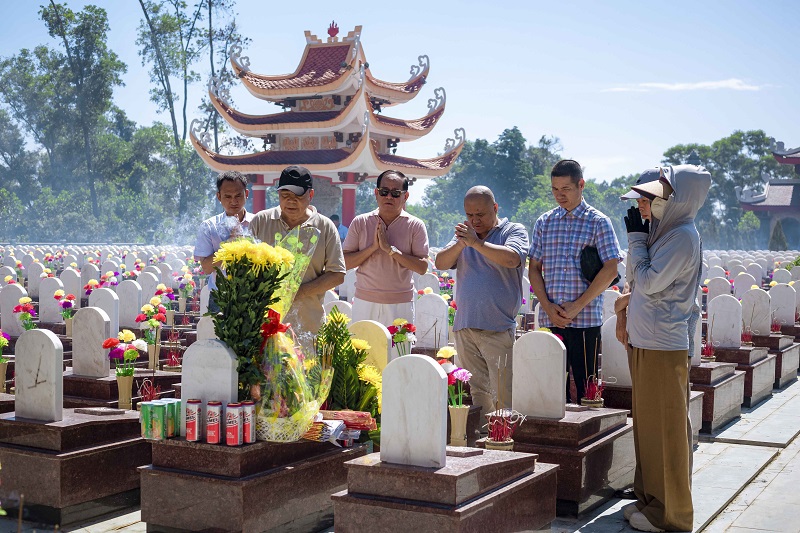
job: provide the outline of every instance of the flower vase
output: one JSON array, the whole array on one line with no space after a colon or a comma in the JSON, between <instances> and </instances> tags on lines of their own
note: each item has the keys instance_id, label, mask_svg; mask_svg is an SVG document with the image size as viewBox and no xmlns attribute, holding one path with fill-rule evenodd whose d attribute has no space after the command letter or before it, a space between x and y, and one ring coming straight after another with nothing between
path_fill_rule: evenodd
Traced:
<instances>
[{"instance_id":1,"label":"flower vase","mask_svg":"<svg viewBox=\"0 0 800 533\"><path fill-rule=\"evenodd\" d=\"M448 406L448 410L450 415L451 428L450 437L450 446L467 446L466 430L469 411L469 406Z\"/></svg>"},{"instance_id":2,"label":"flower vase","mask_svg":"<svg viewBox=\"0 0 800 533\"><path fill-rule=\"evenodd\" d=\"M153 370L158 370L159 359L160 351L160 344L148 344L148 359L149 357L148 369Z\"/></svg>"},{"instance_id":3,"label":"flower vase","mask_svg":"<svg viewBox=\"0 0 800 533\"><path fill-rule=\"evenodd\" d=\"M70 318L66 318L64 319L65 325L65 336L71 338L72 336L72 331L73 319L71 316Z\"/></svg>"},{"instance_id":4,"label":"flower vase","mask_svg":"<svg viewBox=\"0 0 800 533\"><path fill-rule=\"evenodd\" d=\"M170 309L166 311L166 325L169 326L174 327L174 321L175 311Z\"/></svg>"},{"instance_id":5,"label":"flower vase","mask_svg":"<svg viewBox=\"0 0 800 533\"><path fill-rule=\"evenodd\" d=\"M185 313L186 309L187 299L183 297L179 297L178 300L178 311L181 313Z\"/></svg>"},{"instance_id":6,"label":"flower vase","mask_svg":"<svg viewBox=\"0 0 800 533\"><path fill-rule=\"evenodd\" d=\"M132 393L134 376L122 376L118 375L116 376L118 387L118 405L119 409L130 410L132 409Z\"/></svg>"},{"instance_id":7,"label":"flower vase","mask_svg":"<svg viewBox=\"0 0 800 533\"><path fill-rule=\"evenodd\" d=\"M0 363L0 393L6 393L6 384L7 366L7 362L2 362L4 363Z\"/></svg>"},{"instance_id":8,"label":"flower vase","mask_svg":"<svg viewBox=\"0 0 800 533\"><path fill-rule=\"evenodd\" d=\"M396 351L399 356L407 355L411 353L411 343L407 341L396 343L395 344Z\"/></svg>"},{"instance_id":9,"label":"flower vase","mask_svg":"<svg viewBox=\"0 0 800 533\"><path fill-rule=\"evenodd\" d=\"M488 450L509 451L513 451L514 443L513 439L509 439L505 441L496 441L488 437L484 442L485 448Z\"/></svg>"}]
</instances>

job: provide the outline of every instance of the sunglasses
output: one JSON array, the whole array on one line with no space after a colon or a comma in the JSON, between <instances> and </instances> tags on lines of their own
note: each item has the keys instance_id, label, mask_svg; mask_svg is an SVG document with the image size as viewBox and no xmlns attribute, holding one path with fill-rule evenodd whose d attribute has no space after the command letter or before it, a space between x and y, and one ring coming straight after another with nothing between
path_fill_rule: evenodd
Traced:
<instances>
[{"instance_id":1,"label":"sunglasses","mask_svg":"<svg viewBox=\"0 0 800 533\"><path fill-rule=\"evenodd\" d=\"M380 196L385 197L391 194L392 198L398 198L403 195L405 191L399 190L391 190L387 188L381 188L377 190Z\"/></svg>"}]
</instances>

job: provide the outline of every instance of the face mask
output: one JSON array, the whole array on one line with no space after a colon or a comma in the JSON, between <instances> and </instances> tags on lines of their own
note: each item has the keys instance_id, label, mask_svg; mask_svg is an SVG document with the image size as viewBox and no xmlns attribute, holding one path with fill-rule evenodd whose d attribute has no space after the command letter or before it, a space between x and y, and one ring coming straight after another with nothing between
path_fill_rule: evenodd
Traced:
<instances>
[{"instance_id":1,"label":"face mask","mask_svg":"<svg viewBox=\"0 0 800 533\"><path fill-rule=\"evenodd\" d=\"M665 200L659 197L652 200L650 208L652 217L653 217L659 220L663 220L664 213L667 205L668 200Z\"/></svg>"}]
</instances>

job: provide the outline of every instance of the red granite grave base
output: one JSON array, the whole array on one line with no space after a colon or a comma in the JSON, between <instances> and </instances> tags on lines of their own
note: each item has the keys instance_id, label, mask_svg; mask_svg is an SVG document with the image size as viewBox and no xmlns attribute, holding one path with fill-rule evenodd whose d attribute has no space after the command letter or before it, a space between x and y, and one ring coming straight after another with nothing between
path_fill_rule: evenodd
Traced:
<instances>
[{"instance_id":1,"label":"red granite grave base","mask_svg":"<svg viewBox=\"0 0 800 533\"><path fill-rule=\"evenodd\" d=\"M466 448L449 448L445 468L423 468L382 463L378 453L348 463L348 489L332 496L335 508L335 532L373 531L377 533L403 531L459 532L474 531L550 531L550 524L556 515L556 465L537 463L536 456L522 453L468 450L465 457L450 455Z\"/></svg>"},{"instance_id":2,"label":"red granite grave base","mask_svg":"<svg viewBox=\"0 0 800 533\"><path fill-rule=\"evenodd\" d=\"M776 356L768 353L766 348L743 346L739 348L715 348L715 356L718 361L738 364L736 369L745 372L745 382L743 407L752 407L772 396L772 390L775 379Z\"/></svg>"},{"instance_id":3,"label":"red granite grave base","mask_svg":"<svg viewBox=\"0 0 800 533\"><path fill-rule=\"evenodd\" d=\"M781 334L786 335L793 337L795 342L800 342L800 324L793 324L789 325L781 325Z\"/></svg>"},{"instance_id":4,"label":"red granite grave base","mask_svg":"<svg viewBox=\"0 0 800 533\"><path fill-rule=\"evenodd\" d=\"M621 409L632 411L632 388L628 387L613 385L605 385L603 392L604 406L608 408Z\"/></svg>"},{"instance_id":5,"label":"red granite grave base","mask_svg":"<svg viewBox=\"0 0 800 533\"><path fill-rule=\"evenodd\" d=\"M601 408L575 412L567 411L564 418L560 420L529 418L516 430L514 437L514 451L538 454L541 461L559 465L557 511L559 515L578 516L600 505L612 497L615 491L632 485L635 466L632 420L627 419L628 411L615 409ZM476 446L483 447L481 439Z\"/></svg>"},{"instance_id":6,"label":"red granite grave base","mask_svg":"<svg viewBox=\"0 0 800 533\"><path fill-rule=\"evenodd\" d=\"M0 414L6 413L14 411L15 400L15 396L12 394L0 393ZM8 387L6 390L10 390Z\"/></svg>"},{"instance_id":7,"label":"red granite grave base","mask_svg":"<svg viewBox=\"0 0 800 533\"><path fill-rule=\"evenodd\" d=\"M112 370L107 378L94 378L83 376L77 376L72 373L71 367L64 374L63 380L64 402L64 407L117 407L119 395L118 383ZM167 398L174 397L173 384L180 382L182 374L173 372L156 371L154 376L152 370L136 369L133 383L132 398L134 407L142 399L138 392L138 388L145 379L149 379L154 385L162 387L160 397Z\"/></svg>"},{"instance_id":8,"label":"red granite grave base","mask_svg":"<svg viewBox=\"0 0 800 533\"><path fill-rule=\"evenodd\" d=\"M792 343L789 347L773 352L776 357L775 376L775 380L773 386L776 389L782 389L791 383L797 380L798 367L800 367L800 343Z\"/></svg>"},{"instance_id":9,"label":"red granite grave base","mask_svg":"<svg viewBox=\"0 0 800 533\"><path fill-rule=\"evenodd\" d=\"M19 506L18 494L24 494L23 511L27 520L62 525L80 520L85 520L137 504L139 481L137 468L151 461L150 445L140 437L140 427L137 414L132 412L101 416L80 414L71 409L64 409L63 421L50 423L15 418L12 412L0 416L0 496L4 508L14 517Z\"/></svg>"},{"instance_id":10,"label":"red granite grave base","mask_svg":"<svg viewBox=\"0 0 800 533\"><path fill-rule=\"evenodd\" d=\"M703 392L702 423L700 430L703 433L712 433L741 415L741 409L744 398L744 392L745 372L736 370L735 363L712 362L690 367L691 391Z\"/></svg>"},{"instance_id":11,"label":"red granite grave base","mask_svg":"<svg viewBox=\"0 0 800 533\"><path fill-rule=\"evenodd\" d=\"M149 531L227 531L258 532L271 530L290 531L316 531L331 525L333 514L333 504L330 499L331 494L344 488L346 483L345 462L368 453L367 444L349 448L337 448L331 444L303 442L282 444L261 442L237 447L190 443L180 439L153 442L153 464L141 468L141 516Z\"/></svg>"},{"instance_id":12,"label":"red granite grave base","mask_svg":"<svg viewBox=\"0 0 800 533\"><path fill-rule=\"evenodd\" d=\"M480 406L470 405L467 421L466 436L467 434L467 446L473 447L478 438L480 438L480 429L486 422L485 417L483 417L481 412L482 408ZM448 443L449 445L451 427L450 424L450 418L448 415L447 420L447 427Z\"/></svg>"}]
</instances>

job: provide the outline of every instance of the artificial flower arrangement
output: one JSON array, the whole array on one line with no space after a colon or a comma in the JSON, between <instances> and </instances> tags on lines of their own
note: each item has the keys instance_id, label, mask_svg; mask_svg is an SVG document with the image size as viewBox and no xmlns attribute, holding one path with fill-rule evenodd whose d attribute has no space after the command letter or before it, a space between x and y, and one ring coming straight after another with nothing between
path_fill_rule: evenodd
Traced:
<instances>
[{"instance_id":1,"label":"artificial flower arrangement","mask_svg":"<svg viewBox=\"0 0 800 533\"><path fill-rule=\"evenodd\" d=\"M392 346L396 348L399 356L407 355L410 351L411 347L416 343L416 335L415 337L416 328L413 324L402 318L399 318L394 320L392 325L387 328L392 338Z\"/></svg>"},{"instance_id":2,"label":"artificial flower arrangement","mask_svg":"<svg viewBox=\"0 0 800 533\"><path fill-rule=\"evenodd\" d=\"M22 273L25 269L21 261L15 261L15 268L14 266L17 276L18 281L23 279L23 273Z\"/></svg>"},{"instance_id":3,"label":"artificial flower arrangement","mask_svg":"<svg viewBox=\"0 0 800 533\"><path fill-rule=\"evenodd\" d=\"M105 274L101 275L102 286L107 287L116 287L119 283L120 273L115 271L107 271Z\"/></svg>"},{"instance_id":4,"label":"artificial flower arrangement","mask_svg":"<svg viewBox=\"0 0 800 533\"><path fill-rule=\"evenodd\" d=\"M147 348L146 343L140 339L136 339L134 334L130 330L124 329L115 337L108 338L103 342L102 347L109 350L108 356L110 360L115 361L115 372L116 376L133 376L135 369L134 364L139 355L139 351L145 351Z\"/></svg>"},{"instance_id":5,"label":"artificial flower arrangement","mask_svg":"<svg viewBox=\"0 0 800 533\"><path fill-rule=\"evenodd\" d=\"M26 331L37 328L36 327L32 319L36 316L36 312L32 303L32 298L25 296L19 299L19 304L13 308L12 312L19 315L18 316L22 326Z\"/></svg>"},{"instance_id":6,"label":"artificial flower arrangement","mask_svg":"<svg viewBox=\"0 0 800 533\"><path fill-rule=\"evenodd\" d=\"M418 296L421 296L425 294L433 294L433 289L430 287L426 287L423 289L421 289L417 291Z\"/></svg>"},{"instance_id":7,"label":"artificial flower arrangement","mask_svg":"<svg viewBox=\"0 0 800 533\"><path fill-rule=\"evenodd\" d=\"M174 290L170 287L168 287L162 283L157 285L155 295L160 298L160 304L164 306L165 310L172 310L172 303L176 298L174 294Z\"/></svg>"},{"instance_id":8,"label":"artificial flower arrangement","mask_svg":"<svg viewBox=\"0 0 800 533\"><path fill-rule=\"evenodd\" d=\"M191 296L195 290L196 284L191 273L186 272L183 276L178 277L177 280L179 284L178 290L181 297L187 300L191 298Z\"/></svg>"},{"instance_id":9,"label":"artificial flower arrangement","mask_svg":"<svg viewBox=\"0 0 800 533\"><path fill-rule=\"evenodd\" d=\"M61 308L61 314L63 319L71 319L75 311L74 308L74 302L76 298L74 294L65 294L64 289L57 289L54 294L54 298L58 301Z\"/></svg>"},{"instance_id":10,"label":"artificial flower arrangement","mask_svg":"<svg viewBox=\"0 0 800 533\"><path fill-rule=\"evenodd\" d=\"M135 322L139 323L144 331L145 340L148 345L156 345L160 339L158 332L159 328L166 320L166 308L161 304L161 300L158 296L154 296L149 303L142 306L140 314L135 318Z\"/></svg>"},{"instance_id":11,"label":"artificial flower arrangement","mask_svg":"<svg viewBox=\"0 0 800 533\"><path fill-rule=\"evenodd\" d=\"M40 274L40 278L42 279L50 277L51 278L55 276L50 268L44 268L43 272Z\"/></svg>"},{"instance_id":12,"label":"artificial flower arrangement","mask_svg":"<svg viewBox=\"0 0 800 533\"><path fill-rule=\"evenodd\" d=\"M8 359L2 356L3 349L8 346L10 339L9 335L0 330L0 364L8 363Z\"/></svg>"},{"instance_id":13,"label":"artificial flower arrangement","mask_svg":"<svg viewBox=\"0 0 800 533\"><path fill-rule=\"evenodd\" d=\"M16 283L15 279L10 275L6 275L4 278L4 283L9 285L12 284Z\"/></svg>"},{"instance_id":14,"label":"artificial flower arrangement","mask_svg":"<svg viewBox=\"0 0 800 533\"><path fill-rule=\"evenodd\" d=\"M448 310L448 323L451 328L454 324L455 315L457 310L457 306L455 300L451 300L449 303Z\"/></svg>"},{"instance_id":15,"label":"artificial flower arrangement","mask_svg":"<svg viewBox=\"0 0 800 533\"><path fill-rule=\"evenodd\" d=\"M102 283L95 279L90 279L87 283L83 288L87 297L95 290L104 287Z\"/></svg>"}]
</instances>

